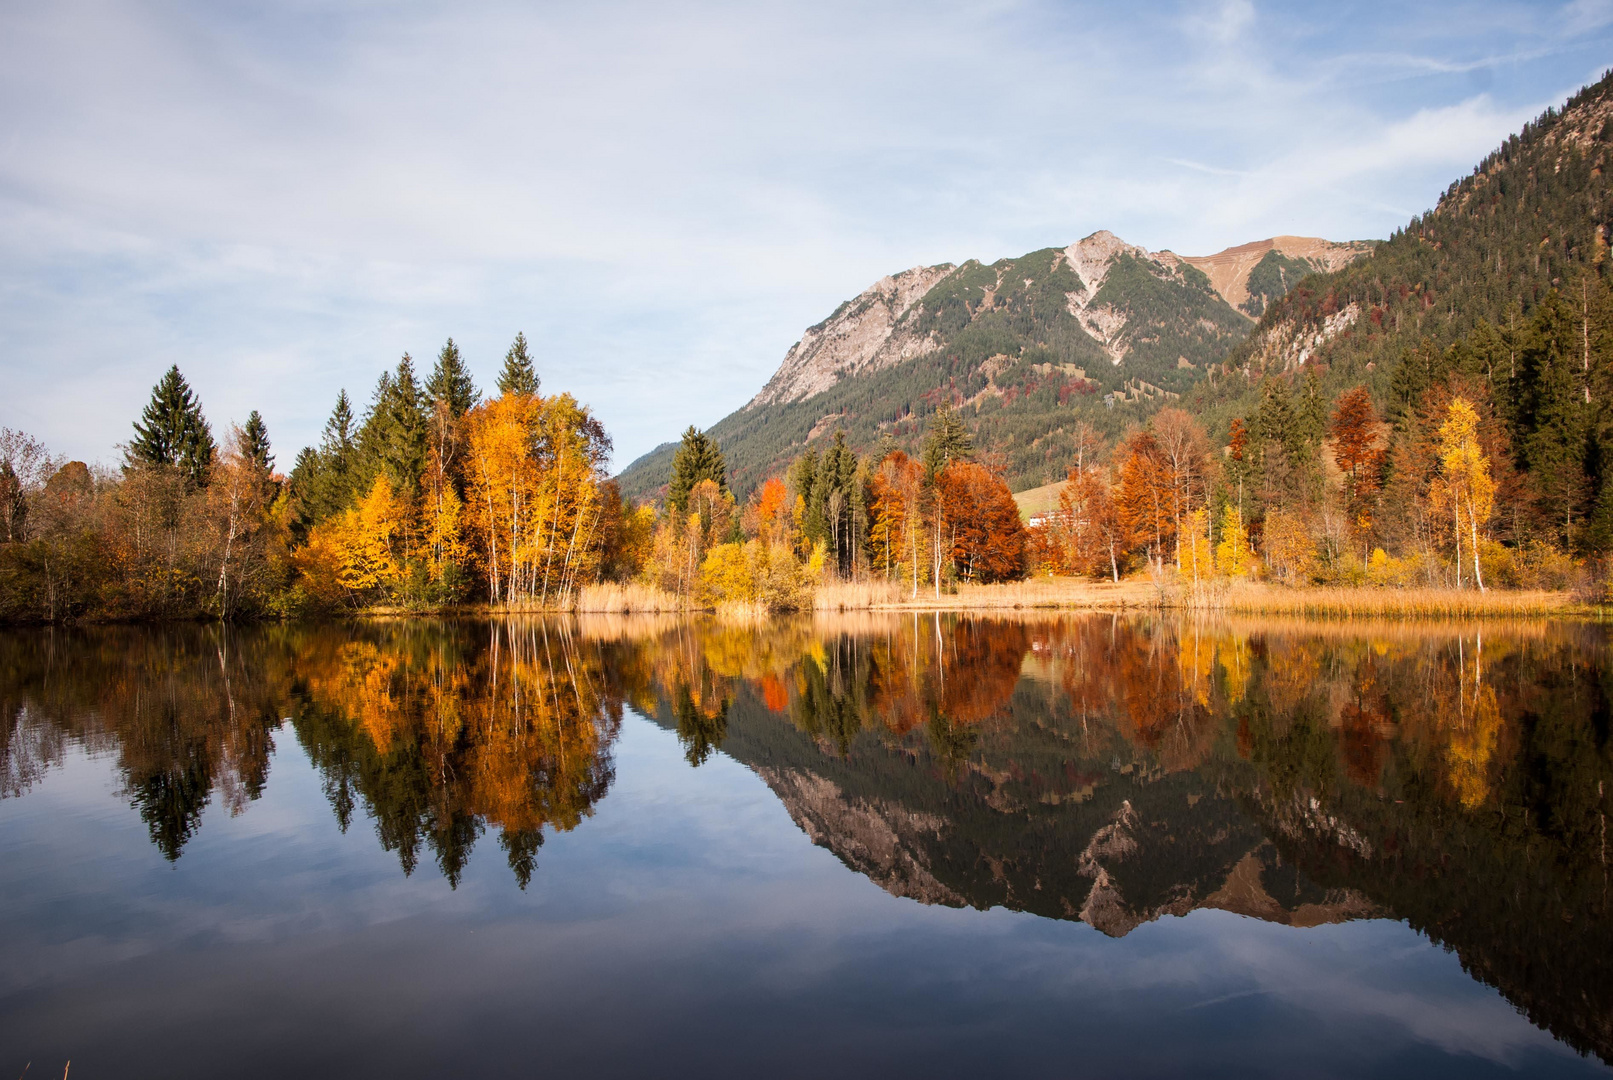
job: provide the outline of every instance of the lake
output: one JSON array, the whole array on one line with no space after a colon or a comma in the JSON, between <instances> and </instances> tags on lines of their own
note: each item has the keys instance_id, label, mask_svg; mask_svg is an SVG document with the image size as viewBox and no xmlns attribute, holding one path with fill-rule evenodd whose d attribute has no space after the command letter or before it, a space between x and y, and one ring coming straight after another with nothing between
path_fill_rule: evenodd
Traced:
<instances>
[{"instance_id":1,"label":"lake","mask_svg":"<svg viewBox=\"0 0 1613 1080\"><path fill-rule=\"evenodd\" d=\"M377 621L346 625L113 627L5 632L0 645L0 1077L88 1077L673 1075L1604 1077L1613 1058L1613 928L1605 816L1613 793L1613 643L1604 627L1569 623L1335 623L1078 616L1008 619L906 614L784 619L757 625L651 618Z\"/></svg>"}]
</instances>

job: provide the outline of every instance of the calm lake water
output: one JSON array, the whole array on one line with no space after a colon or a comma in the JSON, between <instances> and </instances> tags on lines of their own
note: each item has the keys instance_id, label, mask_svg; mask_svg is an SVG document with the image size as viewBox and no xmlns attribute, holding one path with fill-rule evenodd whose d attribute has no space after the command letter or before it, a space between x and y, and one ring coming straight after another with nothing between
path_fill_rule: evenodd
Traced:
<instances>
[{"instance_id":1,"label":"calm lake water","mask_svg":"<svg viewBox=\"0 0 1613 1080\"><path fill-rule=\"evenodd\" d=\"M1613 795L1613 656L1608 630L1585 625L1202 623L1097 617L1002 620L929 615L783 621L759 627L653 620L398 622L350 626L61 630L0 634L0 1077L70 1077L681 1075L845 1076L1604 1076L1613 1057L1613 931L1605 815Z\"/></svg>"}]
</instances>

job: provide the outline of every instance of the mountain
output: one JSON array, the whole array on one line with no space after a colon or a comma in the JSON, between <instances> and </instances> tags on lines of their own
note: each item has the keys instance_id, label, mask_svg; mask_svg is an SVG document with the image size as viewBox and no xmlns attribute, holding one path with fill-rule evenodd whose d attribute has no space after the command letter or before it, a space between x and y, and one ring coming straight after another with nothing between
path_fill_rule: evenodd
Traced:
<instances>
[{"instance_id":1,"label":"mountain","mask_svg":"<svg viewBox=\"0 0 1613 1080\"><path fill-rule=\"evenodd\" d=\"M1336 243L1309 237L1279 236L1229 248L1210 256L1183 258L1209 277L1212 285L1227 303L1255 318L1259 318L1270 304L1288 293L1301 279L1314 273L1338 270L1371 251L1374 242Z\"/></svg>"},{"instance_id":2,"label":"mountain","mask_svg":"<svg viewBox=\"0 0 1613 1080\"><path fill-rule=\"evenodd\" d=\"M1002 457L1013 487L1029 487L1063 475L1072 450L1070 429L1077 418L1112 431L1189 389L1241 342L1265 307L1306 274L1347 264L1370 250L1370 245L1281 236L1196 259L1147 250L1102 230L1068 247L1040 249L1015 259L917 267L881 279L803 333L767 384L749 403L711 428L727 459L734 486L743 493L809 446L842 428L854 446L868 448L887 432L903 444L916 443L928 414L945 401L961 406L982 450ZM629 465L619 479L629 498L652 497L665 482L674 445L667 443Z\"/></svg>"},{"instance_id":3,"label":"mountain","mask_svg":"<svg viewBox=\"0 0 1613 1080\"><path fill-rule=\"evenodd\" d=\"M1257 327L1229 358L1228 369L1249 377L1200 388L1206 403L1238 393L1251 380L1267 373L1291 373L1309 363L1327 372L1331 389L1366 381L1391 403L1406 390L1393 385L1403 357L1426 341L1440 351L1485 322L1496 328L1519 324L1554 288L1573 283L1587 269L1606 276L1613 197L1605 174L1613 148L1613 78L1613 73L1573 96L1561 111L1550 109L1491 153L1467 176L1451 184L1432 210L1415 218L1365 257L1315 277L1270 302Z\"/></svg>"},{"instance_id":4,"label":"mountain","mask_svg":"<svg viewBox=\"0 0 1613 1080\"><path fill-rule=\"evenodd\" d=\"M1042 715L1047 700L1033 695L1017 696L991 742L1011 755L1008 762L968 761L950 781L922 736L892 747L864 734L841 757L773 713L754 695L741 689L726 710L721 751L757 772L808 838L889 893L925 904L984 910L1001 906L1050 918L1082 921L1115 939L1162 917L1211 908L1301 928L1385 915L1385 911L1352 886L1320 888L1294 869L1213 773L1164 771L1146 754L1119 753L1126 766L1072 758L1072 740ZM1022 775L1050 777L1073 771L1079 774L1078 791L1026 800ZM652 716L667 730L681 731L673 702L664 699Z\"/></svg>"}]
</instances>

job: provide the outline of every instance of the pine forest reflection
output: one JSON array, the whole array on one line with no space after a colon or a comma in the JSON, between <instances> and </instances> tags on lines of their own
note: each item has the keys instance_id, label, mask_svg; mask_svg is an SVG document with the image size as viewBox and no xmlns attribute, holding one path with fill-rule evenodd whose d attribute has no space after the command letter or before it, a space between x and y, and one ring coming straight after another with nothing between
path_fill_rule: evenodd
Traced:
<instances>
[{"instance_id":1,"label":"pine forest reflection","mask_svg":"<svg viewBox=\"0 0 1613 1080\"><path fill-rule=\"evenodd\" d=\"M1604 628L1569 624L1186 623L1101 617L998 620L906 615L805 619L758 626L604 617L581 621L373 622L353 626L62 630L0 636L0 794L14 798L50 781L51 769L75 746L115 760L125 798L165 858L180 860L210 805L241 815L266 788L277 741L294 738L315 766L339 827L370 827L408 875L426 858L455 886L480 839L490 831L520 888L533 880L545 834L581 828L615 781L613 751L627 706L676 735L693 767L720 751L756 772L811 839L892 894L954 907L1009 907L1123 936L1146 921L1208 907L1299 927L1362 918L1398 918L1459 955L1466 970L1576 1049L1613 1060L1613 960L1606 839L1613 665Z\"/></svg>"}]
</instances>

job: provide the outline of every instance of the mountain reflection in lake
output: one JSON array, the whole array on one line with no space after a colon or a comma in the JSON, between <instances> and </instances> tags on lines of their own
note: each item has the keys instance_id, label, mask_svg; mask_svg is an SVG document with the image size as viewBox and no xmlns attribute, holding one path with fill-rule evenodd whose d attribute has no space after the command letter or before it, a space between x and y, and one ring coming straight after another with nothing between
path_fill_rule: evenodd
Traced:
<instances>
[{"instance_id":1,"label":"mountain reflection in lake","mask_svg":"<svg viewBox=\"0 0 1613 1080\"><path fill-rule=\"evenodd\" d=\"M758 626L621 618L230 629L196 626L15 633L0 638L0 1069L73 1061L73 1075L526 1072L574 1061L596 1072L688 1072L1071 1071L1100 1075L1600 1073L1613 1057L1613 960L1606 839L1612 666L1606 630L1567 624L1186 623L1099 617L999 620L907 615L803 619Z\"/></svg>"}]
</instances>

